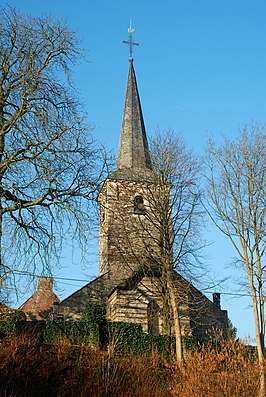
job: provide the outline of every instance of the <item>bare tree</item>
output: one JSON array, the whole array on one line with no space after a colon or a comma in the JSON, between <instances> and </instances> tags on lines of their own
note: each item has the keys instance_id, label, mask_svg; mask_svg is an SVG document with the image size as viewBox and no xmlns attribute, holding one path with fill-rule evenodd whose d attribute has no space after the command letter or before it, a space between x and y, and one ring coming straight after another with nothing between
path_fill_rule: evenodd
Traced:
<instances>
[{"instance_id":1,"label":"bare tree","mask_svg":"<svg viewBox=\"0 0 266 397\"><path fill-rule=\"evenodd\" d=\"M259 363L261 367L260 396L265 396L265 377L264 373L265 355L265 274L266 266L265 260L266 244L266 210L266 138L264 126L253 126L242 129L239 137L236 141L226 140L222 145L216 145L213 141L209 141L207 156L207 165L209 171L207 175L207 190L209 198L209 213L213 221L220 231L228 237L236 251L238 258L238 263L246 272L246 279L252 300Z\"/></svg>"},{"instance_id":2,"label":"bare tree","mask_svg":"<svg viewBox=\"0 0 266 397\"><path fill-rule=\"evenodd\" d=\"M157 244L152 260L160 268L162 275L160 279L162 286L162 291L167 293L166 302L170 307L174 322L174 331L176 339L176 357L178 365L182 364L183 357L180 318L180 308L183 303L188 301L188 296L191 292L190 283L184 283L180 274L185 275L191 280L194 273L192 267L196 262L198 252L201 247L199 236L199 227L202 214L200 207L200 194L198 186L198 176L199 166L197 161L192 154L186 147L182 139L174 135L173 131L168 130L161 133L158 131L150 146L155 178L154 188L148 194L151 212L150 216L159 229ZM174 274L173 270L177 270L180 275Z\"/></svg>"},{"instance_id":3,"label":"bare tree","mask_svg":"<svg viewBox=\"0 0 266 397\"><path fill-rule=\"evenodd\" d=\"M104 151L95 142L90 131L85 122L85 116L76 91L73 87L70 68L83 56L74 33L70 31L64 23L49 16L34 17L20 14L14 8L0 8L0 272L1 280L15 269L33 271L38 263L44 271L49 271L51 258L59 258L62 238L74 236L84 243L87 231L91 224L91 205L103 176L105 161Z\"/></svg>"}]
</instances>

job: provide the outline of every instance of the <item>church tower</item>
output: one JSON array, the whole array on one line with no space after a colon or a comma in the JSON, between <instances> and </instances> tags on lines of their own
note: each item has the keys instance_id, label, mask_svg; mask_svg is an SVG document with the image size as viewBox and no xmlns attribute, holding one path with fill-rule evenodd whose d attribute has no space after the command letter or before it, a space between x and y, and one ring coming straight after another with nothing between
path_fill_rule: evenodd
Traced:
<instances>
[{"instance_id":1,"label":"church tower","mask_svg":"<svg viewBox=\"0 0 266 397\"><path fill-rule=\"evenodd\" d=\"M119 146L116 171L107 178L99 195L100 213L100 276L108 271L110 280L114 285L127 278L141 269L148 264L146 240L143 225L146 221L145 215L149 208L149 203L147 199L147 191L153 183L154 176L152 170L152 165L144 123L139 95L133 63L132 52L132 41L131 34L132 30L129 30L130 36L129 44L130 48L129 68L125 100Z\"/></svg>"},{"instance_id":2,"label":"church tower","mask_svg":"<svg viewBox=\"0 0 266 397\"><path fill-rule=\"evenodd\" d=\"M169 331L169 298L164 269L161 263L169 257L169 252L165 251L165 230L169 231L169 221L171 226L171 213L167 211L171 185L162 183L152 166L153 162L149 150L132 57L132 46L137 44L132 41L133 30L130 26L128 43L130 50L129 67L117 162L115 171L107 177L99 194L100 218L100 248L100 272L99 276L62 301L59 305L55 305L52 316L74 321L81 320L84 309L88 303L106 305L108 321L140 324L145 332L162 333ZM216 328L226 329L227 313L220 309L220 303L210 301L189 282L172 269L172 279L181 315L181 328L183 334L205 337L211 328L213 333Z\"/></svg>"}]
</instances>

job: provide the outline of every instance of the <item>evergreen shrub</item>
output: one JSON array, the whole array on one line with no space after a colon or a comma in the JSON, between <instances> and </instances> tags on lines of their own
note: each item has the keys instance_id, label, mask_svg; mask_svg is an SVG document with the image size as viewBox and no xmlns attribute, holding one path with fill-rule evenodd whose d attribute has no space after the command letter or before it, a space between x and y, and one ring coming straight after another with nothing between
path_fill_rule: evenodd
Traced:
<instances>
[{"instance_id":1,"label":"evergreen shrub","mask_svg":"<svg viewBox=\"0 0 266 397\"><path fill-rule=\"evenodd\" d=\"M7 337L14 335L16 335L17 331L17 326L18 322L25 321L26 319L25 315L22 311L16 310L8 309L4 312L0 313L0 338Z\"/></svg>"}]
</instances>

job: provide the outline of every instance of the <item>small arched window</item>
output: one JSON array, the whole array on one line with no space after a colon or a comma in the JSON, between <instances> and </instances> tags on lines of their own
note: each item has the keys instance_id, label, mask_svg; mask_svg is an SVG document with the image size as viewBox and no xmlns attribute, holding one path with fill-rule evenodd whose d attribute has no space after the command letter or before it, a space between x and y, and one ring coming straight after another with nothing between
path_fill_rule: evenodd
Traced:
<instances>
[{"instance_id":1,"label":"small arched window","mask_svg":"<svg viewBox=\"0 0 266 397\"><path fill-rule=\"evenodd\" d=\"M100 207L100 218L101 222L104 222L105 220L105 203L103 203Z\"/></svg>"},{"instance_id":2,"label":"small arched window","mask_svg":"<svg viewBox=\"0 0 266 397\"><path fill-rule=\"evenodd\" d=\"M143 215L147 214L146 213L146 209L144 203L143 197L139 195L136 195L134 199L134 214Z\"/></svg>"}]
</instances>

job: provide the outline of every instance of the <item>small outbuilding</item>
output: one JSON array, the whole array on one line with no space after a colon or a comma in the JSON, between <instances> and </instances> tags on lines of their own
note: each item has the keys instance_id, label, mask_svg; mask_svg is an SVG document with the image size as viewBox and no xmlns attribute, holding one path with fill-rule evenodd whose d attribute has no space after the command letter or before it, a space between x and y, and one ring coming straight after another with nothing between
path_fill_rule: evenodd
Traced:
<instances>
[{"instance_id":1,"label":"small outbuilding","mask_svg":"<svg viewBox=\"0 0 266 397\"><path fill-rule=\"evenodd\" d=\"M47 316L51 311L53 305L57 304L61 301L59 299L53 290L53 277L48 277L42 276L38 278L38 282L37 289L34 293L19 309L25 313L27 321L45 320Z\"/></svg>"}]
</instances>

